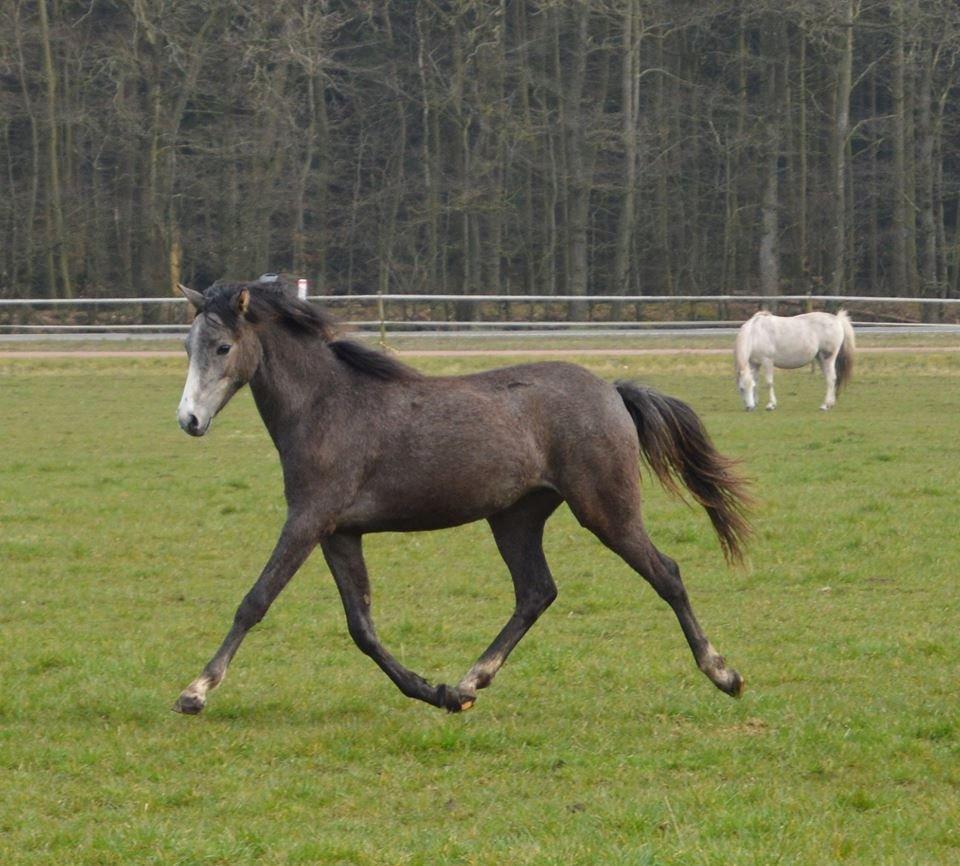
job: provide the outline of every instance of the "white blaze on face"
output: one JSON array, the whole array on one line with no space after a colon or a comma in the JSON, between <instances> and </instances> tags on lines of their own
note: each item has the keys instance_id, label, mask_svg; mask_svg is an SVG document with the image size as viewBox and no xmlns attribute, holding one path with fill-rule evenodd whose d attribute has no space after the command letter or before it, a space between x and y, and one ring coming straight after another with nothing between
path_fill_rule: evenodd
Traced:
<instances>
[{"instance_id":1,"label":"white blaze on face","mask_svg":"<svg viewBox=\"0 0 960 866\"><path fill-rule=\"evenodd\" d=\"M182 429L188 432L197 432L205 428L208 420L200 417L203 413L199 411L201 376L199 366L199 354L196 350L198 326L195 322L187 338L189 361L188 371L186 381L178 408L178 421Z\"/></svg>"},{"instance_id":2,"label":"white blaze on face","mask_svg":"<svg viewBox=\"0 0 960 866\"><path fill-rule=\"evenodd\" d=\"M178 417L181 427L186 428L191 415L197 417L197 408L199 389L199 375L196 362L191 359L184 388L178 409Z\"/></svg>"},{"instance_id":3,"label":"white blaze on face","mask_svg":"<svg viewBox=\"0 0 960 866\"><path fill-rule=\"evenodd\" d=\"M201 322L202 317L198 316L187 339L188 351L190 359L186 381L178 409L178 420L182 429L192 435L203 435L214 417L231 393L231 381L225 371L225 361L210 351L211 341L202 337L201 330L206 323Z\"/></svg>"}]
</instances>

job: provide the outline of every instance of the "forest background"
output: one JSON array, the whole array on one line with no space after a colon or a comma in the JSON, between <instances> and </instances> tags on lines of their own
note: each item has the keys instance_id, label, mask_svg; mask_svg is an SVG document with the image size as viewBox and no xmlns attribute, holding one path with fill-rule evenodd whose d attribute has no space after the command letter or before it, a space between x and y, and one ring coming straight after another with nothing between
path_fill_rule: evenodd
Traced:
<instances>
[{"instance_id":1,"label":"forest background","mask_svg":"<svg viewBox=\"0 0 960 866\"><path fill-rule=\"evenodd\" d=\"M960 5L954 0L487 0L274 0L5 0L0 12L0 297L148 296L169 294L179 279L201 288L219 277L252 278L269 269L307 276L314 292L617 294L832 292L955 298L960 287Z\"/></svg>"}]
</instances>

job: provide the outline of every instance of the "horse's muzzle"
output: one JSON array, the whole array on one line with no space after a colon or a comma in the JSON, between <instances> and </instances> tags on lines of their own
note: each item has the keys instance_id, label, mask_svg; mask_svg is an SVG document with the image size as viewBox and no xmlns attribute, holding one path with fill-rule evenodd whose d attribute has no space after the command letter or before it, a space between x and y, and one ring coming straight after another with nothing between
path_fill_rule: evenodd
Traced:
<instances>
[{"instance_id":1,"label":"horse's muzzle","mask_svg":"<svg viewBox=\"0 0 960 866\"><path fill-rule=\"evenodd\" d=\"M198 416L193 413L186 411L182 411L178 413L178 421L182 430L192 436L198 437L203 435L207 432L210 422L209 418L201 420Z\"/></svg>"}]
</instances>

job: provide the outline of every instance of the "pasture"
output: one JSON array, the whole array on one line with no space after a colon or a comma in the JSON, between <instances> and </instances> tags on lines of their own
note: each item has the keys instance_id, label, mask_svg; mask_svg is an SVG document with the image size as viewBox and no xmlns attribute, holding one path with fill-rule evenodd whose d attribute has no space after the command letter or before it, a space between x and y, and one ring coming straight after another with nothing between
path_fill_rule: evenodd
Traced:
<instances>
[{"instance_id":1,"label":"pasture","mask_svg":"<svg viewBox=\"0 0 960 866\"><path fill-rule=\"evenodd\" d=\"M704 513L670 498L647 477L645 519L653 540L679 563L696 612L714 643L748 680L743 700L731 701L697 672L674 617L656 594L561 509L547 525L546 551L561 594L470 712L452 716L403 697L349 639L335 588L317 551L248 639L200 718L171 713L172 701L217 647L238 603L268 556L284 515L278 460L246 391L233 400L204 439L189 440L175 424L185 359L0 360L0 553L3 599L0 609L0 862L7 864L606 864L942 864L960 861L960 634L958 622L960 443L960 353L860 354L853 382L830 413L818 412L823 380L803 370L777 374L778 411L743 413L728 356L584 357L583 363L605 378L637 378L693 404L723 452L742 458L758 499L749 565L728 570ZM505 621L513 604L510 581L484 524L439 533L369 536L366 543L379 634L401 661L436 681L456 682ZM459 373L507 362L505 358L429 358L413 362L429 373Z\"/></svg>"}]
</instances>

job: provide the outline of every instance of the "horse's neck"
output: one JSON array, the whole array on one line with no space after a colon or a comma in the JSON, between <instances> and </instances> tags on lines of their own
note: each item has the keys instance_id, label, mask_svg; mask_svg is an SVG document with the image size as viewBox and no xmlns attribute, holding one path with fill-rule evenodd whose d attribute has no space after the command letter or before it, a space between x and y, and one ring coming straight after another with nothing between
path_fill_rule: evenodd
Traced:
<instances>
[{"instance_id":1,"label":"horse's neck","mask_svg":"<svg viewBox=\"0 0 960 866\"><path fill-rule=\"evenodd\" d=\"M262 359L250 383L251 390L263 421L278 449L286 433L294 429L310 409L322 408L322 402L335 391L338 375L337 365L333 356L320 339L301 341L291 335L283 333L271 333L261 337Z\"/></svg>"},{"instance_id":2,"label":"horse's neck","mask_svg":"<svg viewBox=\"0 0 960 866\"><path fill-rule=\"evenodd\" d=\"M735 342L735 364L738 370L746 368L749 364L752 346L754 338L753 331L756 324L756 317L749 320L738 332Z\"/></svg>"}]
</instances>

